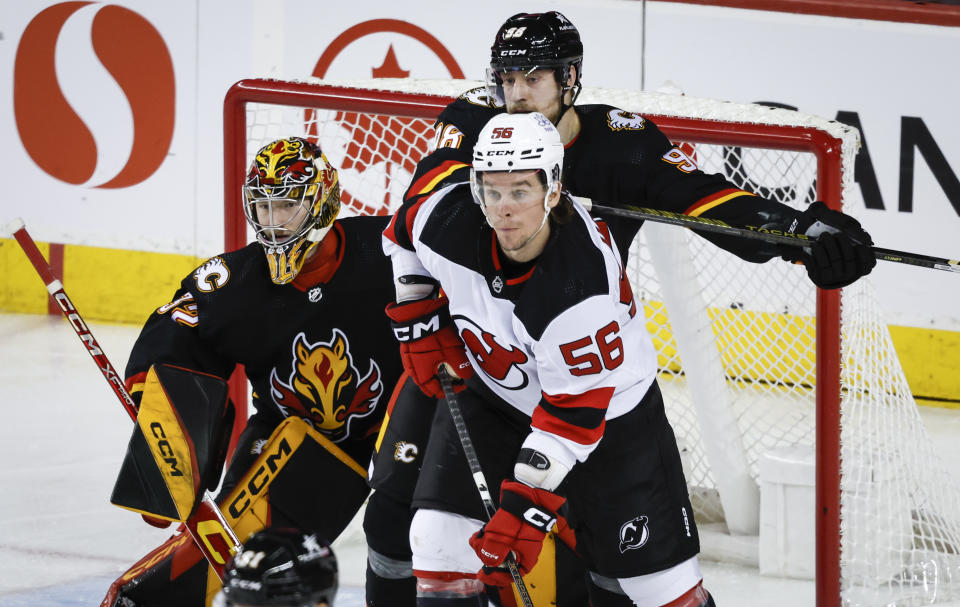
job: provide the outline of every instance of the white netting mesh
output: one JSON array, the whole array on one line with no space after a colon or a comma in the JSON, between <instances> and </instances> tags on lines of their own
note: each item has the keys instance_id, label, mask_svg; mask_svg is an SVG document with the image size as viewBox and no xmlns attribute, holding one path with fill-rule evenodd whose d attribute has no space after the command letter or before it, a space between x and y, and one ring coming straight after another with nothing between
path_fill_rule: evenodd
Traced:
<instances>
[{"instance_id":1,"label":"white netting mesh","mask_svg":"<svg viewBox=\"0 0 960 607\"><path fill-rule=\"evenodd\" d=\"M735 520L724 508L736 507L739 527L755 525L757 496L756 491L760 455L787 445L815 445L816 295L802 268L776 260L760 265L746 263L683 229L646 225L632 248L628 265L633 286L659 353L658 364L669 416L688 459L688 480L700 523ZM960 496L952 479L933 453L867 279L844 291L842 310L842 389L841 582L846 603L860 605L918 605L960 598ZM391 213L399 204L418 160L429 149L433 121L392 116L386 103L380 115L252 103L247 105L246 164L260 146L275 138L298 135L317 139L333 165L339 168L346 213ZM684 148L705 172L720 172L736 184L799 209L816 198L817 157L813 154L749 146L685 143ZM640 113L727 121L817 128L842 141L842 189L845 195L853 185L853 161L858 144L856 132L841 124L792 111L678 96L587 88L578 103L605 103ZM478 83L399 80L350 82L349 86L453 97ZM741 449L748 490L723 489L726 465L718 472L709 463ZM706 327L707 347L679 341L670 317ZM718 376L699 389L710 396L696 399L688 378L712 374ZM690 273L673 295L660 278ZM693 301L702 302L697 310L677 310ZM729 415L730 424L702 418ZM731 426L736 437L715 438ZM704 437L719 444L712 454Z\"/></svg>"}]
</instances>

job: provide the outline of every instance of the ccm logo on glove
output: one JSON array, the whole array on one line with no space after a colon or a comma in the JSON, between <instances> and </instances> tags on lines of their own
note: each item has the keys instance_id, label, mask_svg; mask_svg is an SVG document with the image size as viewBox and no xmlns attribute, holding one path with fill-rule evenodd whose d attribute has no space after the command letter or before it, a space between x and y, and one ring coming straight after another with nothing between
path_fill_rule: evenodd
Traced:
<instances>
[{"instance_id":1,"label":"ccm logo on glove","mask_svg":"<svg viewBox=\"0 0 960 607\"><path fill-rule=\"evenodd\" d=\"M438 313L426 319L421 319L408 325L394 325L393 330L396 338L398 342L407 342L420 339L427 336L435 333L440 329L441 323L441 319Z\"/></svg>"},{"instance_id":2,"label":"ccm logo on glove","mask_svg":"<svg viewBox=\"0 0 960 607\"><path fill-rule=\"evenodd\" d=\"M530 507L524 512L523 517L530 524L546 533L552 528L556 521L556 517L552 514L534 507Z\"/></svg>"}]
</instances>

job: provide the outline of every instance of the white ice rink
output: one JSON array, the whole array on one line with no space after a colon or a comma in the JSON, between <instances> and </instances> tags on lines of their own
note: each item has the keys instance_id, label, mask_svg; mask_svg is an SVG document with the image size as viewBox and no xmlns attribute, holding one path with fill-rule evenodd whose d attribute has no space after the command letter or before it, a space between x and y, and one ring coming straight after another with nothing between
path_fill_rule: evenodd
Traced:
<instances>
[{"instance_id":1,"label":"white ice rink","mask_svg":"<svg viewBox=\"0 0 960 607\"><path fill-rule=\"evenodd\" d=\"M61 318L30 315L0 315L0 530L0 606L98 606L110 582L127 567L166 538L170 533L146 526L137 515L110 505L109 498L131 428L129 418L74 334ZM760 577L755 570L730 564L703 562L706 584L721 606L757 607L761 606L800 607L814 605L813 582ZM342 589L338 607L362 607L363 537L355 528L345 544L337 543L342 575ZM139 328L129 326L91 324L94 335L120 374ZM935 440L956 457L960 447L960 415L952 411L932 410L924 413Z\"/></svg>"}]
</instances>

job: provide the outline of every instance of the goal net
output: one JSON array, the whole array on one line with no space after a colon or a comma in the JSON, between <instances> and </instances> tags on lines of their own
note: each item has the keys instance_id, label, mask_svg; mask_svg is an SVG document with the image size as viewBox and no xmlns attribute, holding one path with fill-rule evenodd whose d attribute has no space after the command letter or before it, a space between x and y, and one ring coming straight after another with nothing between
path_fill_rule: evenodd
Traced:
<instances>
[{"instance_id":1,"label":"goal net","mask_svg":"<svg viewBox=\"0 0 960 607\"><path fill-rule=\"evenodd\" d=\"M816 291L801 266L774 260L765 264L745 263L685 229L646 222L631 250L628 264L631 282L658 352L659 380L681 450L706 556L730 554L779 575L816 577L819 605L922 605L960 599L960 494L952 477L932 449L867 278L841 291ZM244 173L258 147L280 137L301 136L317 141L341 176L343 214L389 214L399 206L418 160L430 150L435 116L455 97L478 82L391 80L339 83L246 80L233 86L225 101L225 232L228 251L249 242L239 198ZM735 184L798 209L818 198L855 216L860 210L849 204L859 135L851 127L789 110L671 95L584 88L578 104L601 103L640 113L653 121L707 173L721 173ZM761 503L762 488L792 483L801 499Z\"/></svg>"}]
</instances>

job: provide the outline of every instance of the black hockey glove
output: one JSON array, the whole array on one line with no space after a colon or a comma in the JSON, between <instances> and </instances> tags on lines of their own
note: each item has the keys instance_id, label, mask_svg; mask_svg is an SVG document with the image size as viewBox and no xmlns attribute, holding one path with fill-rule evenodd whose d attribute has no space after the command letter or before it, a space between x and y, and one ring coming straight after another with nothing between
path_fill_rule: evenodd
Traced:
<instances>
[{"instance_id":1,"label":"black hockey glove","mask_svg":"<svg viewBox=\"0 0 960 607\"><path fill-rule=\"evenodd\" d=\"M788 232L798 234L804 234L814 239L810 247L784 247L783 260L803 262L810 279L815 285L823 289L835 289L843 287L870 273L877 262L872 250L873 241L857 220L843 213L829 209L822 201L816 201L795 219Z\"/></svg>"}]
</instances>

